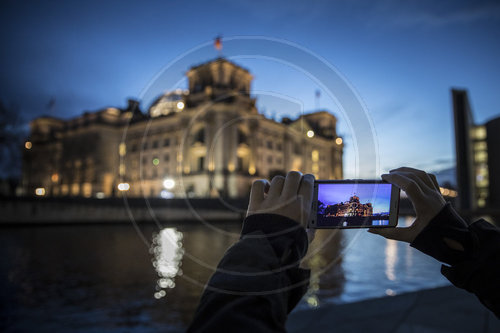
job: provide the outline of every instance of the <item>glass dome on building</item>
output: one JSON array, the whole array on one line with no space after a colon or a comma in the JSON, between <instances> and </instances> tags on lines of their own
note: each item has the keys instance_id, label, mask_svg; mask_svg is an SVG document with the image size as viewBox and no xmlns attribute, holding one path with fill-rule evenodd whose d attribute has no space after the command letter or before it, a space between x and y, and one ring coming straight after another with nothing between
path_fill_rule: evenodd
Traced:
<instances>
[{"instance_id":1,"label":"glass dome on building","mask_svg":"<svg viewBox=\"0 0 500 333\"><path fill-rule=\"evenodd\" d=\"M189 92L177 88L177 90L165 93L159 97L154 101L149 109L149 113L151 117L156 117L166 115L175 112L179 112L183 110L185 106L185 99Z\"/></svg>"}]
</instances>

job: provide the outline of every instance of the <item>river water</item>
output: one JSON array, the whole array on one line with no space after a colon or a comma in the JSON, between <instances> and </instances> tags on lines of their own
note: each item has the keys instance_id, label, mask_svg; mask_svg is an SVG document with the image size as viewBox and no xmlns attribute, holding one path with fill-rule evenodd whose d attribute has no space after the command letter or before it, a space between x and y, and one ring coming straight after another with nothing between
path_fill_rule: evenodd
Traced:
<instances>
[{"instance_id":1,"label":"river water","mask_svg":"<svg viewBox=\"0 0 500 333\"><path fill-rule=\"evenodd\" d=\"M236 223L208 225L191 221L187 223L158 226L148 225L135 228L132 224L112 225L56 226L3 228L0 234L0 331L60 331L75 330L99 332L104 331L182 331L190 321L204 286L225 250L238 239L240 225ZM444 285L448 283L439 273L440 264L405 244L386 240L363 230L319 231L310 247L306 264L313 270L309 291L294 311L314 308L326 303L343 303L384 296L391 296L405 292ZM412 218L400 217L399 225L407 225Z\"/></svg>"}]
</instances>

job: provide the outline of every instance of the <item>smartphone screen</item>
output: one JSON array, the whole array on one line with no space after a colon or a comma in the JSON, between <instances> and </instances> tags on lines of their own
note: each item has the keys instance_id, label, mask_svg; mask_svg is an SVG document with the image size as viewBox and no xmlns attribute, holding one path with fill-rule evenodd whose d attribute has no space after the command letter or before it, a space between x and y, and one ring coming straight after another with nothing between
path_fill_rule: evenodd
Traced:
<instances>
[{"instance_id":1,"label":"smartphone screen","mask_svg":"<svg viewBox=\"0 0 500 333\"><path fill-rule=\"evenodd\" d=\"M313 214L310 224L313 228L345 228L374 227L395 227L397 223L399 204L399 189L389 183L382 181L352 180L348 181L345 180L341 181L316 181L314 189Z\"/></svg>"}]
</instances>

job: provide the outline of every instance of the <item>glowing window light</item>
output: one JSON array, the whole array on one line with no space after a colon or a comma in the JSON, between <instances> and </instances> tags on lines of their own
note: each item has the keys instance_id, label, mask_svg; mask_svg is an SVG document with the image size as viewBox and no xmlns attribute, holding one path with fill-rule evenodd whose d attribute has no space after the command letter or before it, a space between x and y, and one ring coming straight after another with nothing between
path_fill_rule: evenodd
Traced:
<instances>
[{"instance_id":1,"label":"glowing window light","mask_svg":"<svg viewBox=\"0 0 500 333\"><path fill-rule=\"evenodd\" d=\"M473 128L471 132L473 138L477 140L485 140L487 135L485 126L477 126Z\"/></svg>"},{"instance_id":2,"label":"glowing window light","mask_svg":"<svg viewBox=\"0 0 500 333\"><path fill-rule=\"evenodd\" d=\"M57 173L53 173L51 176L52 183L53 182L58 182L59 178L59 175Z\"/></svg>"},{"instance_id":3,"label":"glowing window light","mask_svg":"<svg viewBox=\"0 0 500 333\"><path fill-rule=\"evenodd\" d=\"M172 189L175 187L175 181L173 179L169 178L168 178L163 181L163 185L167 190L171 190Z\"/></svg>"},{"instance_id":4,"label":"glowing window light","mask_svg":"<svg viewBox=\"0 0 500 333\"><path fill-rule=\"evenodd\" d=\"M339 138L336 138L335 142L337 145L341 145L343 142L342 138L338 137Z\"/></svg>"},{"instance_id":5,"label":"glowing window light","mask_svg":"<svg viewBox=\"0 0 500 333\"><path fill-rule=\"evenodd\" d=\"M130 189L130 185L127 183L119 183L117 187L119 191L128 191Z\"/></svg>"},{"instance_id":6,"label":"glowing window light","mask_svg":"<svg viewBox=\"0 0 500 333\"><path fill-rule=\"evenodd\" d=\"M306 133L309 138L315 137L313 136L315 135L314 131L310 130L308 130L307 133Z\"/></svg>"},{"instance_id":7,"label":"glowing window light","mask_svg":"<svg viewBox=\"0 0 500 333\"><path fill-rule=\"evenodd\" d=\"M35 190L35 194L38 196L44 196L46 192L45 189L46 188L36 188Z\"/></svg>"},{"instance_id":8,"label":"glowing window light","mask_svg":"<svg viewBox=\"0 0 500 333\"><path fill-rule=\"evenodd\" d=\"M120 143L119 146L119 155L121 156L125 156L126 154L126 144L124 143Z\"/></svg>"},{"instance_id":9,"label":"glowing window light","mask_svg":"<svg viewBox=\"0 0 500 333\"><path fill-rule=\"evenodd\" d=\"M318 150L313 150L311 156L313 162L317 162L319 159L319 154Z\"/></svg>"},{"instance_id":10,"label":"glowing window light","mask_svg":"<svg viewBox=\"0 0 500 333\"><path fill-rule=\"evenodd\" d=\"M28 151L29 150L32 148L32 142L28 141L26 141L25 143L25 147Z\"/></svg>"}]
</instances>

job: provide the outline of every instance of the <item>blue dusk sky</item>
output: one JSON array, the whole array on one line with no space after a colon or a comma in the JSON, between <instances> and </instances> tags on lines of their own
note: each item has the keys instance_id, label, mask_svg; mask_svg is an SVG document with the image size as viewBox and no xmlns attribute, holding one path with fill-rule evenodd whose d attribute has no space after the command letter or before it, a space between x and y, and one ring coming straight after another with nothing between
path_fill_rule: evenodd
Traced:
<instances>
[{"instance_id":1,"label":"blue dusk sky","mask_svg":"<svg viewBox=\"0 0 500 333\"><path fill-rule=\"evenodd\" d=\"M189 51L204 45L184 64L170 73L168 79L179 87L186 87L184 75L189 66L214 59L219 54L210 45L217 34L223 37L223 55L250 70L254 77L252 88L259 110L269 117L296 117L317 107L330 110L338 119L337 131L344 139L344 177L374 178L392 168L404 165L434 171L455 166L450 87L468 89L476 122L481 123L500 114L497 98L500 87L500 3L492 1L362 0L324 1L252 1L230 0L196 1L33 1L3 0L0 5L1 32L0 97L4 104L20 111L26 122L43 114L68 118L108 106L125 107L127 98L140 98L142 110L146 110L155 96L174 87L170 83L150 85L163 68ZM245 43L230 43L242 36L256 36L291 43L333 66L357 93L365 108L372 127L370 136L354 138L350 124L357 122L348 106L343 110L336 101L335 88L330 95L321 84L297 65L300 61L285 62L270 56L270 49L256 43L251 55L245 54ZM375 169L358 175L360 159L357 140L373 140L376 149L374 159ZM319 89L322 96L317 100L314 92Z\"/></svg>"},{"instance_id":2,"label":"blue dusk sky","mask_svg":"<svg viewBox=\"0 0 500 333\"><path fill-rule=\"evenodd\" d=\"M392 185L388 184L320 184L318 188L318 200L322 202L326 205L330 205L348 201L351 196L355 195L360 198L360 202L364 204L368 203L372 203L374 213L389 212L390 206L391 189Z\"/></svg>"}]
</instances>

